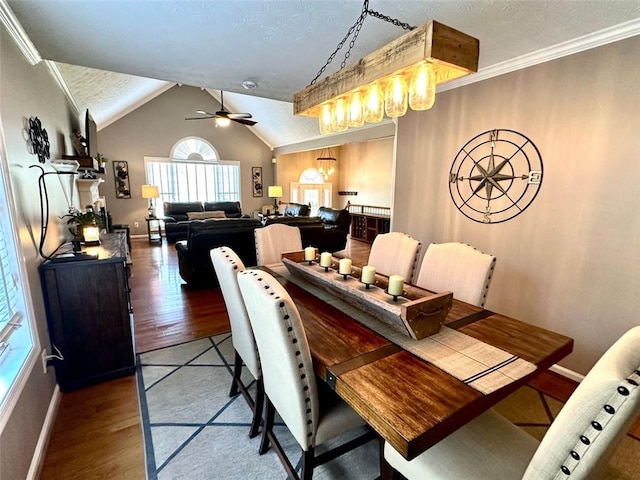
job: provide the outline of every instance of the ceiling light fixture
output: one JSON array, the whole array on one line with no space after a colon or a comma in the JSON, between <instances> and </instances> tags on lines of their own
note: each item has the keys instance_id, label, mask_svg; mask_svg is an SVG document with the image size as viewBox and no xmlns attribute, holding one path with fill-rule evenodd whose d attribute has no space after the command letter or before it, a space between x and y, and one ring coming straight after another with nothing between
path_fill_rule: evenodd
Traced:
<instances>
[{"instance_id":1,"label":"ceiling light fixture","mask_svg":"<svg viewBox=\"0 0 640 480\"><path fill-rule=\"evenodd\" d=\"M253 81L249 80L245 80L247 81L242 82L242 86L244 89L251 90L257 88L257 83Z\"/></svg>"},{"instance_id":2,"label":"ceiling light fixture","mask_svg":"<svg viewBox=\"0 0 640 480\"><path fill-rule=\"evenodd\" d=\"M438 22L432 21L419 27L413 27L368 8L369 1L365 0L362 13L313 80L306 88L294 94L294 114L319 118L320 133L327 134L361 126L366 122L373 123L381 121L385 113L390 117L398 117L404 115L409 107L414 110L426 110L432 107L435 99L436 85L476 72L478 67L479 40ZM367 14L401 27L409 32L346 68L345 65ZM340 70L316 83L336 54L353 33L351 40Z\"/></svg>"},{"instance_id":3,"label":"ceiling light fixture","mask_svg":"<svg viewBox=\"0 0 640 480\"><path fill-rule=\"evenodd\" d=\"M215 126L218 127L225 127L229 126L231 122L230 118L226 117L216 117L214 121L215 121Z\"/></svg>"},{"instance_id":4,"label":"ceiling light fixture","mask_svg":"<svg viewBox=\"0 0 640 480\"><path fill-rule=\"evenodd\" d=\"M320 156L316 159L320 165L318 170L323 176L325 180L328 180L329 176L335 172L335 167L337 163L337 158L333 156L332 152L330 148L324 148L321 152Z\"/></svg>"}]
</instances>

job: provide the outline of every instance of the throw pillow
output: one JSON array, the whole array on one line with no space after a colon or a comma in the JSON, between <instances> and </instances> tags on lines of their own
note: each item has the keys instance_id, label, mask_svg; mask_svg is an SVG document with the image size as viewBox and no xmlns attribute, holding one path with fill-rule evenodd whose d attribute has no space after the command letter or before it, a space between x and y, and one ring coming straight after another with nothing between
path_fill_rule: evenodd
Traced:
<instances>
[{"instance_id":1,"label":"throw pillow","mask_svg":"<svg viewBox=\"0 0 640 480\"><path fill-rule=\"evenodd\" d=\"M226 218L225 211L205 211L203 212L187 212L187 216L189 220L199 220L217 218Z\"/></svg>"}]
</instances>

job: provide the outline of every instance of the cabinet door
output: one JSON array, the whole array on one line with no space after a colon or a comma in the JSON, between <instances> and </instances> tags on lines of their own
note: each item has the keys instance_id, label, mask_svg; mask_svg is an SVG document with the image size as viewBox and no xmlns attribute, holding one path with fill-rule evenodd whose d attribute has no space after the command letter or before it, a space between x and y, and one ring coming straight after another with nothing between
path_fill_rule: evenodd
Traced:
<instances>
[{"instance_id":1,"label":"cabinet door","mask_svg":"<svg viewBox=\"0 0 640 480\"><path fill-rule=\"evenodd\" d=\"M127 281L123 262L96 262L69 263L61 267L43 270L51 342L60 350L64 359L55 363L57 379L63 391L77 388L133 372L135 366L131 322L127 301Z\"/></svg>"}]
</instances>

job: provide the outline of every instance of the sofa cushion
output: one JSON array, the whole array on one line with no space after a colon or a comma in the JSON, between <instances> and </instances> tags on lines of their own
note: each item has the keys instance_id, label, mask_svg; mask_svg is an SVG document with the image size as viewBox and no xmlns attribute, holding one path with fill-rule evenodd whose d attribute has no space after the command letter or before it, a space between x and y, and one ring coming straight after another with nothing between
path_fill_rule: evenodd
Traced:
<instances>
[{"instance_id":1,"label":"sofa cushion","mask_svg":"<svg viewBox=\"0 0 640 480\"><path fill-rule=\"evenodd\" d=\"M187 212L188 220L192 220L215 219L226 218L225 212L221 210L214 210L216 211L194 212Z\"/></svg>"},{"instance_id":2,"label":"sofa cushion","mask_svg":"<svg viewBox=\"0 0 640 480\"><path fill-rule=\"evenodd\" d=\"M204 202L204 211L223 211L228 218L238 218L242 216L242 214L240 202L227 201L223 202Z\"/></svg>"},{"instance_id":3,"label":"sofa cushion","mask_svg":"<svg viewBox=\"0 0 640 480\"><path fill-rule=\"evenodd\" d=\"M175 222L184 221L188 220L187 212L203 212L203 206L201 202L163 202L164 216L163 221L168 222L174 221Z\"/></svg>"},{"instance_id":4,"label":"sofa cushion","mask_svg":"<svg viewBox=\"0 0 640 480\"><path fill-rule=\"evenodd\" d=\"M284 212L284 216L295 216L308 217L310 213L310 209L309 205L296 203L290 203L286 205Z\"/></svg>"}]
</instances>

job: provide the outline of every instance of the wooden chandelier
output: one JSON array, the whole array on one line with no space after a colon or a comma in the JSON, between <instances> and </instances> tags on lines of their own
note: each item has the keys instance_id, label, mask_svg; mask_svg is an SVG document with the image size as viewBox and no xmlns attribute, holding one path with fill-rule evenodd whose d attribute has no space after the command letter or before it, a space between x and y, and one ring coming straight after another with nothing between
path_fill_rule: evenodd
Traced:
<instances>
[{"instance_id":1,"label":"wooden chandelier","mask_svg":"<svg viewBox=\"0 0 640 480\"><path fill-rule=\"evenodd\" d=\"M344 130L348 127L361 126L362 122L353 112L361 106L365 110L372 105L368 95L372 90L377 89L377 95L387 102L395 95L399 102L404 102L404 112L385 103L385 108L388 116L401 116L406 110L408 86L415 76L417 69L427 66L430 72L429 93L413 92L420 95L431 95L431 100L416 103L417 109L409 102L410 107L417 110L430 108L435 94L435 86L478 71L479 40L433 20L407 33L351 65L294 94L293 102L294 114L320 118L321 133L332 133L322 130L324 118L331 114L333 123L332 131ZM381 121L382 115L366 117L366 112L364 117L368 122ZM397 86L398 81L404 85L404 93Z\"/></svg>"}]
</instances>

